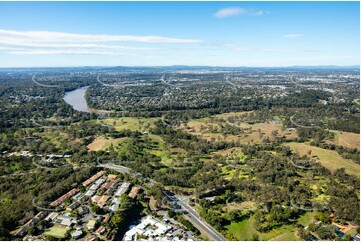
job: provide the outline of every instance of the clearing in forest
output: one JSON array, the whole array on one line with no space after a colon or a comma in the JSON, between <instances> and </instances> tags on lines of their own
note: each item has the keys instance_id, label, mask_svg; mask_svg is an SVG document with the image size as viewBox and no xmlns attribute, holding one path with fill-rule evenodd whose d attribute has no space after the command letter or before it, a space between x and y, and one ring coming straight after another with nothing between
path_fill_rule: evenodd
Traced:
<instances>
[{"instance_id":1,"label":"clearing in forest","mask_svg":"<svg viewBox=\"0 0 361 242\"><path fill-rule=\"evenodd\" d=\"M291 142L284 145L289 146L295 152L302 156L307 155L310 150L311 152L311 156L317 156L320 163L325 167L332 171L332 172L340 168L345 168L346 173L360 177L360 165L349 159L346 159L340 156L336 151L324 149L305 144L306 143L299 143Z\"/></svg>"},{"instance_id":2,"label":"clearing in forest","mask_svg":"<svg viewBox=\"0 0 361 242\"><path fill-rule=\"evenodd\" d=\"M334 139L326 141L328 143L334 144L338 146L342 146L348 148L354 148L360 150L360 134L355 133L338 131L334 130L331 130L335 135Z\"/></svg>"},{"instance_id":3,"label":"clearing in forest","mask_svg":"<svg viewBox=\"0 0 361 242\"><path fill-rule=\"evenodd\" d=\"M126 137L114 139L112 138L106 138L102 136L101 137L97 137L94 141L87 146L88 150L91 151L95 151L104 150L108 148L113 144L114 147L116 147L128 138Z\"/></svg>"}]
</instances>

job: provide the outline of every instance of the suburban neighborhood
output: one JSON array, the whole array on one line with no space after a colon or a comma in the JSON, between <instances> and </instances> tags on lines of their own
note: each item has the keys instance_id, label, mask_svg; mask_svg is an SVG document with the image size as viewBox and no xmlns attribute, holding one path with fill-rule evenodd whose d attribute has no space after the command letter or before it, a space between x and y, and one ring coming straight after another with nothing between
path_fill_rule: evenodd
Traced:
<instances>
[{"instance_id":1,"label":"suburban neighborhood","mask_svg":"<svg viewBox=\"0 0 361 242\"><path fill-rule=\"evenodd\" d=\"M119 179L118 175L109 173L109 171L101 170L83 182L79 188L74 188L52 202L45 208L37 206L40 212L25 224L18 229L15 236L29 241L36 240L45 240L66 239L87 241L100 240L107 240L114 239L115 233L114 229L111 225L111 219L117 211L131 207L135 202L138 196L143 197L145 191L141 186L128 181L123 181ZM119 240L131 241L138 240L144 240L148 239L155 240L175 241L186 238L190 241L195 240L191 232L183 230L181 224L173 219L167 217L165 212L161 221L149 215L147 215L129 227L122 238L115 238Z\"/></svg>"}]
</instances>

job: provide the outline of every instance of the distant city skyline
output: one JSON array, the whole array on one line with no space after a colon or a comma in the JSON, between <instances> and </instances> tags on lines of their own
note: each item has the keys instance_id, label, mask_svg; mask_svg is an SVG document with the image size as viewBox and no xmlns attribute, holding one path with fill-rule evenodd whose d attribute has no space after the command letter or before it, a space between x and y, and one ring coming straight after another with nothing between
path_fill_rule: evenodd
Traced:
<instances>
[{"instance_id":1,"label":"distant city skyline","mask_svg":"<svg viewBox=\"0 0 361 242\"><path fill-rule=\"evenodd\" d=\"M169 66L174 65L227 66L231 67L244 66L260 67L332 65L351 66L360 64L360 2L355 2L0 2L0 67L56 67L79 66Z\"/></svg>"}]
</instances>

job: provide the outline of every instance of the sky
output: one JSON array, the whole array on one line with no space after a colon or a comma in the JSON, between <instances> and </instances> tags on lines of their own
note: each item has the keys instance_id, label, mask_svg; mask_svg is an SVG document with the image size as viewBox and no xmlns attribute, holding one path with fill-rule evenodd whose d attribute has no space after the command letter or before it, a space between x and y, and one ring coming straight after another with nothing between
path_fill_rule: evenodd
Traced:
<instances>
[{"instance_id":1,"label":"sky","mask_svg":"<svg viewBox=\"0 0 361 242\"><path fill-rule=\"evenodd\" d=\"M159 66L182 65L235 66L248 66L271 67L275 66L360 65L360 2L354 2L0 2L0 67L112 66Z\"/></svg>"}]
</instances>

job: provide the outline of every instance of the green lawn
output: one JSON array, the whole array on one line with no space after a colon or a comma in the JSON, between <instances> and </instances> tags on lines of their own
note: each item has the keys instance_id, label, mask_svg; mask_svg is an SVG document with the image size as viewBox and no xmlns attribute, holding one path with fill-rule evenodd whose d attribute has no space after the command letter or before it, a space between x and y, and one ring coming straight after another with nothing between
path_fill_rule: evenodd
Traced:
<instances>
[{"instance_id":1,"label":"green lawn","mask_svg":"<svg viewBox=\"0 0 361 242\"><path fill-rule=\"evenodd\" d=\"M345 234L349 234L353 236L357 235L358 233L356 229L352 229L350 230Z\"/></svg>"},{"instance_id":2,"label":"green lawn","mask_svg":"<svg viewBox=\"0 0 361 242\"><path fill-rule=\"evenodd\" d=\"M275 241L296 241L300 239L296 236L296 232L292 231L291 232L287 232L276 237L270 240Z\"/></svg>"},{"instance_id":3,"label":"green lawn","mask_svg":"<svg viewBox=\"0 0 361 242\"><path fill-rule=\"evenodd\" d=\"M255 234L259 234L255 228L254 225L254 217L249 218L251 219L240 221L242 222L234 223L233 223L228 226L227 225L228 231L229 233L239 240L252 240L252 235Z\"/></svg>"},{"instance_id":4,"label":"green lawn","mask_svg":"<svg viewBox=\"0 0 361 242\"><path fill-rule=\"evenodd\" d=\"M64 238L66 234L66 233L69 229L65 227L57 225L54 226L44 232L44 235L48 235L58 238Z\"/></svg>"},{"instance_id":5,"label":"green lawn","mask_svg":"<svg viewBox=\"0 0 361 242\"><path fill-rule=\"evenodd\" d=\"M314 222L315 221L314 217L316 213L314 212L308 212L298 218L298 223L304 226L305 227Z\"/></svg>"},{"instance_id":6,"label":"green lawn","mask_svg":"<svg viewBox=\"0 0 361 242\"><path fill-rule=\"evenodd\" d=\"M239 240L252 240L253 234L257 234L260 240L270 240L287 241L287 240L291 241L300 240L296 235L296 230L295 226L291 225L285 225L279 228L274 229L266 233L262 233L258 232L254 226L254 218L252 215L248 220L244 220L240 222L236 223L232 223L232 224L226 227L229 233Z\"/></svg>"},{"instance_id":7,"label":"green lawn","mask_svg":"<svg viewBox=\"0 0 361 242\"><path fill-rule=\"evenodd\" d=\"M285 241L292 240L299 240L299 239L296 235L296 230L295 226L289 225L284 225L284 226L272 230L266 233L261 233L259 237L261 241L262 240L276 240L280 241L287 240Z\"/></svg>"}]
</instances>

